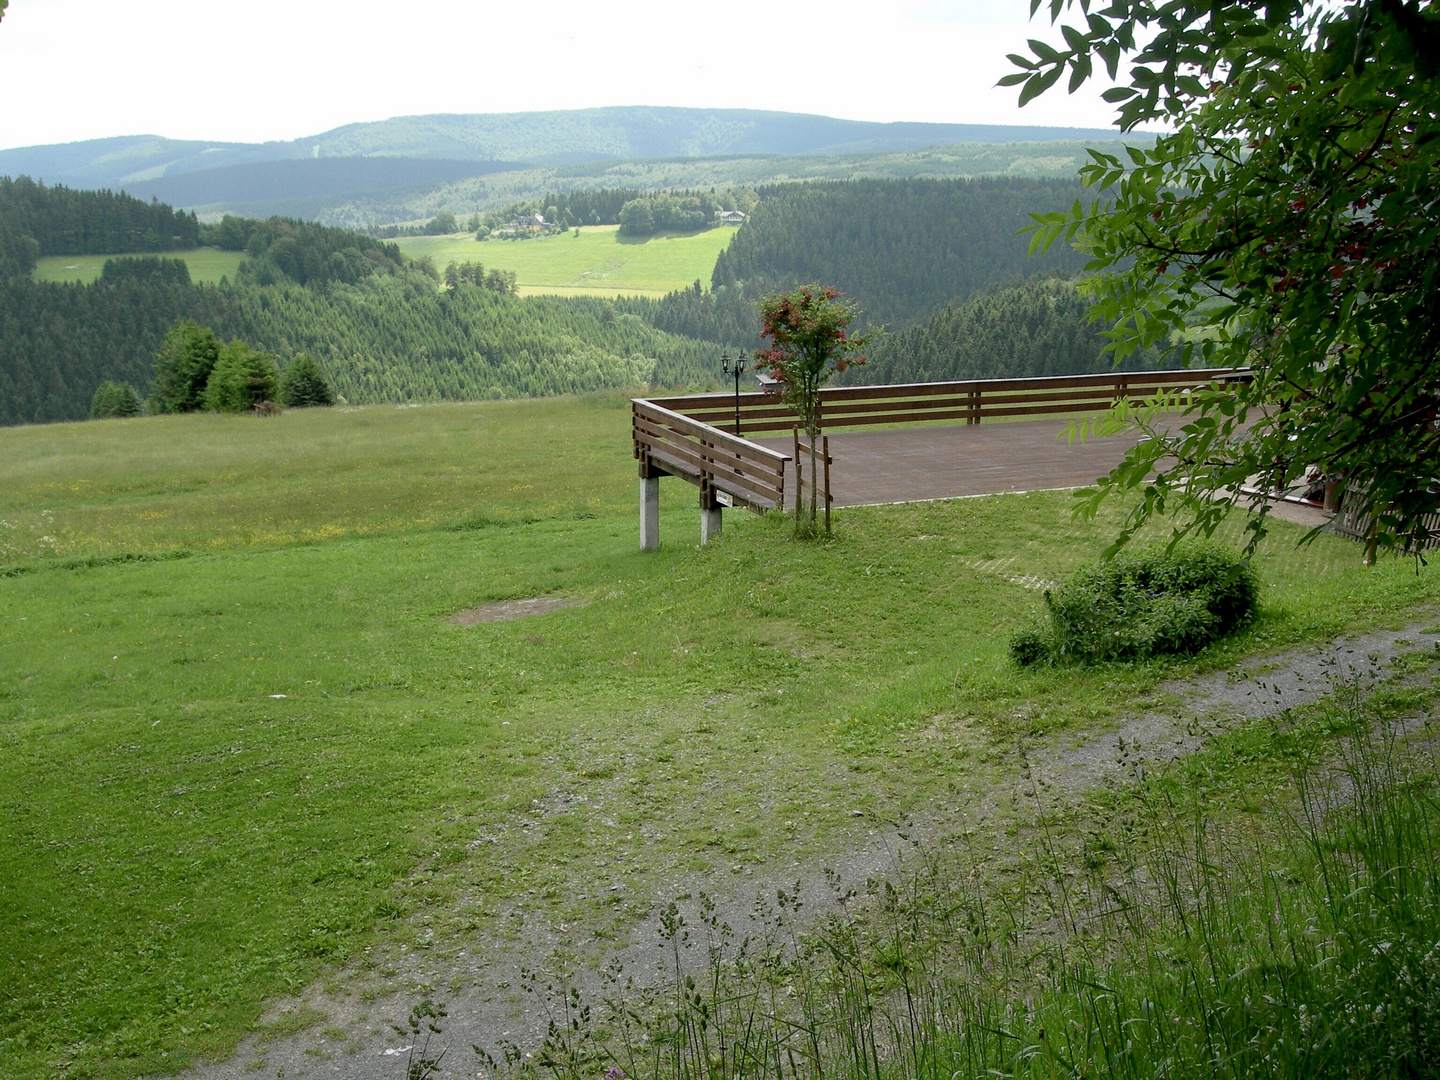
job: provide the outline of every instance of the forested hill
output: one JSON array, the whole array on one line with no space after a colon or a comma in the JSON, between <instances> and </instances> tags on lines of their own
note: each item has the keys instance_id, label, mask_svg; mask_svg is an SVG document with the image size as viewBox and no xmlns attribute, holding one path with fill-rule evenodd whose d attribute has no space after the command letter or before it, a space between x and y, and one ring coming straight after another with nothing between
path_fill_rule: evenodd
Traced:
<instances>
[{"instance_id":1,"label":"forested hill","mask_svg":"<svg viewBox=\"0 0 1440 1080\"><path fill-rule=\"evenodd\" d=\"M817 280L835 285L860 300L870 322L905 327L953 300L963 300L994 283L1035 273L1078 270L1084 259L1070 247L1059 244L1043 256L1029 258L1027 238L1016 233L1031 223L1030 213L1068 207L1083 191L1078 181L981 178L973 180L864 181L782 186L761 190L754 213L718 260L712 275L713 287L762 280L785 286Z\"/></svg>"},{"instance_id":2,"label":"forested hill","mask_svg":"<svg viewBox=\"0 0 1440 1080\"><path fill-rule=\"evenodd\" d=\"M76 191L63 186L48 187L24 177L15 180L0 176L0 230L14 238L30 238L34 255L101 253L158 252L197 247L200 227L195 215L175 211L168 205L144 201L108 191ZM5 259L8 246L16 245L9 257L23 264L25 260L19 240L0 245L0 259Z\"/></svg>"},{"instance_id":3,"label":"forested hill","mask_svg":"<svg viewBox=\"0 0 1440 1080\"><path fill-rule=\"evenodd\" d=\"M964 302L949 305L926 321L897 334L883 336L869 351L867 364L847 370L841 381L852 385L1060 375L1113 370L1113 361L1101 351L1106 342L1100 326L1085 321L1088 305L1073 280L1048 277L994 290ZM1129 358L1122 370L1150 370L1171 365L1173 360L1152 351Z\"/></svg>"},{"instance_id":4,"label":"forested hill","mask_svg":"<svg viewBox=\"0 0 1440 1080\"><path fill-rule=\"evenodd\" d=\"M224 338L239 337L285 361L303 351L314 355L337 391L353 402L426 401L554 394L661 383L669 386L708 381L709 346L661 333L637 317L606 306L586 311L554 301L515 298L505 281L457 275L452 287L441 291L433 268L408 263L395 245L339 229L276 218L262 221L234 218L204 226L162 204L20 182L4 186L0 211L0 424L82 419L101 381L129 382L143 393L150 383L153 357L167 329L179 319L196 319ZM235 280L216 286L194 285L183 260L149 256L108 260L99 279L88 285L35 282L30 272L37 252L95 253L195 245L199 241L247 253Z\"/></svg>"},{"instance_id":5,"label":"forested hill","mask_svg":"<svg viewBox=\"0 0 1440 1080\"><path fill-rule=\"evenodd\" d=\"M220 286L192 285L180 260L145 257L113 260L91 285L38 283L23 275L0 283L0 424L83 419L97 386L104 380L127 381L146 392L155 354L167 329L178 319L195 319L226 339L238 337L284 361L307 351L318 361L336 390L352 403L466 400L582 392L655 383L673 387L712 381L712 346L660 333L639 318L599 303L587 311L557 300L516 297L461 282L453 292L438 290L435 280L415 269L371 275L352 285L333 280L305 286L288 279L265 285L246 279Z\"/></svg>"},{"instance_id":6,"label":"forested hill","mask_svg":"<svg viewBox=\"0 0 1440 1080\"><path fill-rule=\"evenodd\" d=\"M873 180L762 187L759 204L716 263L710 293L697 288L665 296L654 319L660 329L730 345L752 347L758 343L754 302L764 293L817 281L840 288L859 303L868 322L900 330L926 318L948 303L963 302L983 291L1036 274L1077 272L1084 258L1066 245L1032 259L1028 255L1028 238L1016 233L1031 222L1028 214L1067 207L1085 194L1077 180L972 179L968 180Z\"/></svg>"}]
</instances>

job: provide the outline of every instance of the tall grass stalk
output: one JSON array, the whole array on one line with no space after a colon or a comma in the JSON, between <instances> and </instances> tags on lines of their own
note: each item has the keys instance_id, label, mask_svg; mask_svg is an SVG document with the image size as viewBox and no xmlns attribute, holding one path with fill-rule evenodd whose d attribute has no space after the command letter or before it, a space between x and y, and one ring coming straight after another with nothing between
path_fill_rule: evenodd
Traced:
<instances>
[{"instance_id":1,"label":"tall grass stalk","mask_svg":"<svg viewBox=\"0 0 1440 1080\"><path fill-rule=\"evenodd\" d=\"M894 883L869 881L863 898L837 889L838 911L801 933L797 898L783 891L757 911L752 933L739 936L703 897L694 928L672 904L661 920L668 958L666 978L644 989L617 970L584 1024L553 1025L541 1053L518 1064L562 1076L655 1076L677 1080L827 1078L1082 1078L1416 1077L1440 1075L1440 805L1430 743L1376 716L1365 693L1343 686L1327 706L1275 726L1274 741L1292 748L1287 799L1259 814L1215 812L1205 798L1153 777L1122 797L1132 827L1100 858L1070 829L1040 821L1027 835L1038 851L998 860L925 853Z\"/></svg>"}]
</instances>

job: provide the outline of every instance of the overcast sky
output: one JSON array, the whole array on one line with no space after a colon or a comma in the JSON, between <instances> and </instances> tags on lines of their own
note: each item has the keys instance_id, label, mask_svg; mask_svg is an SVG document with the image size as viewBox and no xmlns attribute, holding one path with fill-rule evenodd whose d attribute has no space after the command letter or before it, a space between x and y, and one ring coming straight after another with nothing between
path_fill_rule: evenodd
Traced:
<instances>
[{"instance_id":1,"label":"overcast sky","mask_svg":"<svg viewBox=\"0 0 1440 1080\"><path fill-rule=\"evenodd\" d=\"M1108 127L1114 110L1099 100L1100 85L1068 98L1060 86L1022 110L1015 107L1016 91L993 86L1010 69L1004 54L1024 50L1027 36L1055 37L1044 14L1030 26L1027 0L898 0L893 4L846 0L737 0L715 5L685 0L554 0L541 4L486 0L244 0L11 0L0 37L0 148L142 133L194 139L259 141L312 135L346 123L434 112L500 112L619 105L762 108L870 120Z\"/></svg>"}]
</instances>

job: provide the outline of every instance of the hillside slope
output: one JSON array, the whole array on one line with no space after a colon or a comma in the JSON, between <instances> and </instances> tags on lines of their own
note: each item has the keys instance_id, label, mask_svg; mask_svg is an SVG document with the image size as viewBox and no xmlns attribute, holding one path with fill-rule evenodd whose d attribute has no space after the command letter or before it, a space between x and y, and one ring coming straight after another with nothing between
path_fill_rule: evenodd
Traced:
<instances>
[{"instance_id":1,"label":"hillside slope","mask_svg":"<svg viewBox=\"0 0 1440 1080\"><path fill-rule=\"evenodd\" d=\"M760 345L755 302L764 294L811 282L835 286L859 303L867 323L898 331L924 320L945 306L1036 274L1077 273L1085 261L1077 251L1063 245L1035 258L1028 257L1028 239L1018 232L1030 223L1030 214L1064 207L1085 195L1077 179L1023 180L991 177L973 180L864 180L852 182L778 185L763 189L754 212L716 262L709 292L699 283L666 296L648 316L659 329L728 346L752 348Z\"/></svg>"},{"instance_id":2,"label":"hillside slope","mask_svg":"<svg viewBox=\"0 0 1440 1080\"><path fill-rule=\"evenodd\" d=\"M290 141L253 144L175 140L145 135L0 151L0 175L28 175L48 181L98 187L142 182L178 174L256 162L335 158L395 157L485 161L526 161L537 164L575 163L604 159L686 157L735 154L801 154L893 152L954 143L1113 138L1113 131L961 124L875 123L761 110L613 107L596 109L490 114L437 114L346 125L327 132Z\"/></svg>"},{"instance_id":3,"label":"hillside slope","mask_svg":"<svg viewBox=\"0 0 1440 1080\"><path fill-rule=\"evenodd\" d=\"M896 334L883 336L868 353L868 364L848 370L838 381L857 385L1044 376L1101 372L1115 369L1112 357L1101 352L1107 342L1101 326L1085 321L1089 305L1070 279L1042 277L990 291L966 301L947 305L928 320ZM1157 350L1150 350L1130 357L1121 370L1149 370L1170 366Z\"/></svg>"},{"instance_id":4,"label":"hillside slope","mask_svg":"<svg viewBox=\"0 0 1440 1080\"><path fill-rule=\"evenodd\" d=\"M866 179L947 179L982 176L1041 179L1074 177L1090 145L1111 153L1123 153L1123 143L1112 138L1107 141L1068 141L953 144L910 152L793 155L736 155L715 157L639 160L531 168L472 176L436 185L367 193L316 201L307 216L331 225L362 230L393 223L426 221L442 212L466 215L538 198L549 192L626 188L644 190L752 187L765 184Z\"/></svg>"},{"instance_id":5,"label":"hillside slope","mask_svg":"<svg viewBox=\"0 0 1440 1080\"><path fill-rule=\"evenodd\" d=\"M35 283L23 278L6 281L0 298L0 425L84 419L97 384L106 379L129 381L143 391L148 387L155 350L175 320L191 318L212 327L222 339L239 337L285 361L304 351L318 359L336 390L352 403L422 402L526 397L658 384L671 386L712 382L713 347L659 332L637 317L604 308L585 310L548 298L517 298L463 284L454 295L436 291L433 280L414 272L374 276L354 285L303 286L288 282L264 286L243 281L215 287L190 285L181 264L153 259L159 266L109 272L91 285Z\"/></svg>"},{"instance_id":6,"label":"hillside slope","mask_svg":"<svg viewBox=\"0 0 1440 1080\"><path fill-rule=\"evenodd\" d=\"M155 180L124 183L124 190L135 197L203 211L225 212L252 217L285 216L309 218L338 199L351 199L382 192L445 184L460 179L516 169L513 163L464 160L366 157L362 158L326 158L247 163L165 176Z\"/></svg>"},{"instance_id":7,"label":"hillside slope","mask_svg":"<svg viewBox=\"0 0 1440 1080\"><path fill-rule=\"evenodd\" d=\"M171 324L189 318L212 327L222 339L240 337L284 361L306 351L322 362L333 385L352 402L415 401L531 396L663 382L670 385L706 380L710 346L663 334L634 315L603 307L585 311L551 301L514 298L504 278L440 290L434 277L409 262L396 246L344 230L274 218L264 221L227 218L217 226L199 226L194 217L121 195L0 181L0 425L69 420L87 417L96 387L104 380L127 381L143 392L148 386L156 350ZM87 284L36 281L31 272L37 255L51 251L99 256L109 250L182 249L203 237L205 242L230 253L245 253L231 280L217 286L193 284L186 261L153 256L106 258L99 278Z\"/></svg>"}]
</instances>

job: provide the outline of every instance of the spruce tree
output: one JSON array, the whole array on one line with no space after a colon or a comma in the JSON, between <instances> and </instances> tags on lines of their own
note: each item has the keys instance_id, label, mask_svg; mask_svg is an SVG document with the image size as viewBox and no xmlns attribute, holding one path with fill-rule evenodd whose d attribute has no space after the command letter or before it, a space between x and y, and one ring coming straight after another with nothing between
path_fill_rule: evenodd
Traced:
<instances>
[{"instance_id":1,"label":"spruce tree","mask_svg":"<svg viewBox=\"0 0 1440 1080\"><path fill-rule=\"evenodd\" d=\"M204 392L204 408L208 411L244 413L262 402L276 400L277 366L268 355L251 348L246 342L236 339L226 344L221 350Z\"/></svg>"},{"instance_id":2,"label":"spruce tree","mask_svg":"<svg viewBox=\"0 0 1440 1080\"><path fill-rule=\"evenodd\" d=\"M196 411L202 408L205 390L220 353L219 343L211 331L190 319L172 327L156 355L150 405L151 412L168 413Z\"/></svg>"},{"instance_id":3,"label":"spruce tree","mask_svg":"<svg viewBox=\"0 0 1440 1080\"><path fill-rule=\"evenodd\" d=\"M280 376L279 387L279 401L287 407L296 408L319 406L332 406L335 401L334 393L319 366L308 353L302 353L291 360Z\"/></svg>"},{"instance_id":4,"label":"spruce tree","mask_svg":"<svg viewBox=\"0 0 1440 1080\"><path fill-rule=\"evenodd\" d=\"M135 388L127 383L121 383L107 380L100 383L95 392L92 402L90 416L95 419L133 417L139 415L142 410L141 402Z\"/></svg>"}]
</instances>

